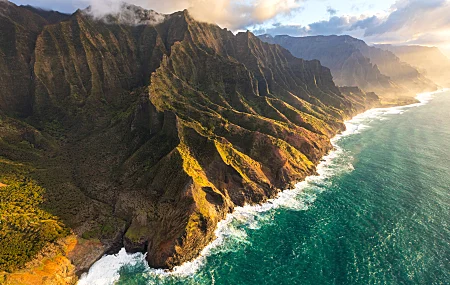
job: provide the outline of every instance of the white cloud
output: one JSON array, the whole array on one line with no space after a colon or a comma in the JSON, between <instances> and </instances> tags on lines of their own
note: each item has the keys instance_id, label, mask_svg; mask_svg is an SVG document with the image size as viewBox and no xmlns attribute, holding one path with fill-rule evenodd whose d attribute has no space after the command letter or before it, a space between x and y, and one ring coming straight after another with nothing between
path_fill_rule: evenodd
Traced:
<instances>
[{"instance_id":1,"label":"white cloud","mask_svg":"<svg viewBox=\"0 0 450 285\"><path fill-rule=\"evenodd\" d=\"M223 27L226 27L232 30L242 29L252 25L259 24L276 17L279 15L286 15L299 8L302 0L167 0L163 1L151 0L128 0L127 3L133 4L147 9L151 9L163 13L170 13L184 9L188 9L192 16L198 20L217 24ZM100 17L110 13L117 13L120 11L123 1L119 0L82 0L86 6L90 5L96 16Z\"/></svg>"},{"instance_id":2,"label":"white cloud","mask_svg":"<svg viewBox=\"0 0 450 285\"><path fill-rule=\"evenodd\" d=\"M398 0L391 8L389 13L384 15L338 16L332 16L329 20L316 22L305 26L295 25L288 25L278 24L267 28L257 29L255 33L286 34L296 36L314 35L347 34L363 38L370 43L417 44L429 45L448 46L450 30L450 2L446 0Z\"/></svg>"}]
</instances>

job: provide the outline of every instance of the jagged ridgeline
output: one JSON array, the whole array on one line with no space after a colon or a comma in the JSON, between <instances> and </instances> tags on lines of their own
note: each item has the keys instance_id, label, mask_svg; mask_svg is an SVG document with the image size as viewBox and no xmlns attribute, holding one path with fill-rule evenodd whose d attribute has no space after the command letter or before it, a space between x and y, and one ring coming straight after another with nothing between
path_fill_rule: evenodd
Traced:
<instances>
[{"instance_id":1,"label":"jagged ridgeline","mask_svg":"<svg viewBox=\"0 0 450 285\"><path fill-rule=\"evenodd\" d=\"M308 61L297 58L280 46L264 43L250 32L234 34L215 25L197 22L185 11L164 15L125 5L123 14L97 19L90 16L89 11L79 11L69 17L50 22L31 10L0 1L1 36L0 47L0 91L1 125L9 131L0 133L2 163L21 163L29 168L20 175L37 182L43 189L44 202L38 207L75 232L82 246L86 241L101 240L94 257L75 255L70 258L79 271L84 270L105 252L125 246L128 251L148 251L147 260L152 267L169 268L195 258L204 246L212 240L217 223L236 207L249 203L259 203L315 172L315 166L331 148L330 138L344 129L343 120L377 103L378 96L354 90L343 93L334 85L330 71L316 60ZM0 174L0 182L8 183Z\"/></svg>"},{"instance_id":2,"label":"jagged ridgeline","mask_svg":"<svg viewBox=\"0 0 450 285\"><path fill-rule=\"evenodd\" d=\"M366 91L371 92L375 92L382 97L394 99L400 96L410 96L415 97L417 93L436 90L438 86L412 66L402 61L392 53L373 46L369 46L363 41L346 35L340 36L320 36L294 37L283 35L273 37L269 35L260 35L260 39L267 42L280 45L292 52L295 56L307 59L318 59L324 65L330 68L334 78L335 83L340 86L357 86Z\"/></svg>"},{"instance_id":3,"label":"jagged ridgeline","mask_svg":"<svg viewBox=\"0 0 450 285\"><path fill-rule=\"evenodd\" d=\"M413 45L411 46L397 46L386 44L375 45L381 49L389 51L393 53L403 61L415 66L419 71L440 85L445 87L450 85L450 82L448 74L450 67L450 59L442 53L437 47L430 47Z\"/></svg>"}]
</instances>

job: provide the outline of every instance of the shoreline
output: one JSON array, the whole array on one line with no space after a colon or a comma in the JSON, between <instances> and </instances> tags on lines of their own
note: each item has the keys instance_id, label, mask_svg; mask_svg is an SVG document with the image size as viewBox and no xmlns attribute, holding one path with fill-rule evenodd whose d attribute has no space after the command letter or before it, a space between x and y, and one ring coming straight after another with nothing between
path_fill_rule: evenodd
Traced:
<instances>
[{"instance_id":1,"label":"shoreline","mask_svg":"<svg viewBox=\"0 0 450 285\"><path fill-rule=\"evenodd\" d=\"M77 284L81 285L88 284L111 284L118 280L119 276L118 270L124 265L133 265L143 260L145 265L145 269L148 274L153 274L163 276L188 276L197 272L204 263L207 257L218 247L224 244L226 238L230 235L228 231L232 222L236 220L247 220L247 225L251 227L251 222L256 215L276 209L280 207L284 207L299 210L305 210L308 206L301 201L295 199L309 184L309 182L327 177L327 167L331 166L333 161L342 153L342 149L336 143L344 137L355 134L364 129L364 125L356 123L361 119L396 114L401 114L408 109L424 105L428 103L432 99L434 94L442 93L450 90L446 88L431 92L419 93L415 98L419 102L406 105L389 106L385 106L369 109L356 115L349 120L345 121L346 130L329 139L334 148L320 160L316 167L316 175L307 176L303 181L296 183L294 188L280 191L275 198L269 199L262 204L250 205L246 205L242 207L236 207L233 212L228 214L223 220L218 223L215 232L216 238L201 251L200 255L191 261L185 263L170 270L150 268L145 262L146 253L140 253L128 254L123 247L117 254L111 255L104 255L91 266L87 272L82 274Z\"/></svg>"}]
</instances>

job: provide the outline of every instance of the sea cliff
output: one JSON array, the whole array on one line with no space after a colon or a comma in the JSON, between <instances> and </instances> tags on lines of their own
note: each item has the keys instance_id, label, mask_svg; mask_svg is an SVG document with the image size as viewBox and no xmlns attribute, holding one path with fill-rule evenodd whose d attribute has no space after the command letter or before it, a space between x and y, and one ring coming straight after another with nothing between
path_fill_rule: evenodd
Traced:
<instances>
[{"instance_id":1,"label":"sea cliff","mask_svg":"<svg viewBox=\"0 0 450 285\"><path fill-rule=\"evenodd\" d=\"M146 252L149 266L170 269L196 257L205 246L213 240L215 227L234 207L263 202L315 172L322 157L332 149L330 139L345 128L344 121L356 114L381 104L377 95L353 88L339 89L334 83L330 70L315 60L309 61L297 58L281 46L265 43L249 32L235 34L218 26L196 21L185 11L164 15L125 4L123 13L96 19L86 10L49 20L31 10L0 1L0 20L9 25L0 25L7 39L0 48L2 55L0 81L3 87L0 96L0 144L1 190L11 193L2 214L10 219L2 220L1 261L3 282L12 283L17 276L10 272L31 272L44 261L41 252L48 252L47 259L62 258L54 268L69 284L105 253L113 253L123 246L130 252ZM24 200L15 194L28 189L33 194L27 197L32 207L8 207ZM22 244L8 251L15 237L20 237ZM24 217L19 227L15 222L18 217ZM45 251L54 245L58 250ZM129 14L137 16L129 22Z\"/></svg>"}]
</instances>

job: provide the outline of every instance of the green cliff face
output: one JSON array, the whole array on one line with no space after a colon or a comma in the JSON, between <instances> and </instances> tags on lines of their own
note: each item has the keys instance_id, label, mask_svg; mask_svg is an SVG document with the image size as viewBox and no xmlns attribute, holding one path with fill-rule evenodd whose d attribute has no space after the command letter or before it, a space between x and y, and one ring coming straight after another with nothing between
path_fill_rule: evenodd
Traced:
<instances>
[{"instance_id":1,"label":"green cliff face","mask_svg":"<svg viewBox=\"0 0 450 285\"><path fill-rule=\"evenodd\" d=\"M43 24L35 32L30 27L24 30L37 36L23 52L31 59L31 75L25 81L30 89L1 89L0 98L6 101L21 98L28 108L26 113L21 112L21 106L0 105L2 111L12 120L17 120L17 114L27 115L22 120L34 135L32 152L36 157L27 156L25 147L1 152L1 157L20 163L25 161L33 167L26 174L46 189L41 208L63 223L82 239L99 239L106 250L115 250L123 245L130 251L146 251L149 264L154 267L171 268L196 257L204 246L212 240L217 223L237 206L262 202L315 172L315 166L331 148L330 138L344 129L343 120L373 105L379 99L364 93L343 94L333 83L330 71L317 61L307 61L296 58L280 46L264 43L251 33L234 34L217 26L195 21L186 11L164 16L128 5L124 11L141 15L137 25L128 25L123 15L110 15L107 20L97 20L80 10L66 20L51 25ZM19 49L10 42L4 49L16 57ZM0 81L7 86L8 78L0 72ZM21 142L30 141L29 137L17 136ZM18 11L30 11L8 4ZM1 132L0 141L7 140ZM82 265L77 270L87 270Z\"/></svg>"},{"instance_id":2,"label":"green cliff face","mask_svg":"<svg viewBox=\"0 0 450 285\"><path fill-rule=\"evenodd\" d=\"M32 75L31 69L34 44L39 33L47 22L45 19L31 12L6 2L0 1L0 25L1 29L0 38L0 87L1 91L0 96L0 110L20 116L27 116L30 114L33 88L31 79Z\"/></svg>"}]
</instances>

